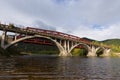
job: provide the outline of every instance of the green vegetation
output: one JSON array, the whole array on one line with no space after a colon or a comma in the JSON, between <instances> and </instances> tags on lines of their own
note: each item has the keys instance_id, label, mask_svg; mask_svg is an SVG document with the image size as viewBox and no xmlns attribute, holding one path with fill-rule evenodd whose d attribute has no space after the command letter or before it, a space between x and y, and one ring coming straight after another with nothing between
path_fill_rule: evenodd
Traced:
<instances>
[{"instance_id":1,"label":"green vegetation","mask_svg":"<svg viewBox=\"0 0 120 80\"><path fill-rule=\"evenodd\" d=\"M79 48L75 48L72 52L73 55L75 56L79 56L80 50Z\"/></svg>"},{"instance_id":2,"label":"green vegetation","mask_svg":"<svg viewBox=\"0 0 120 80\"><path fill-rule=\"evenodd\" d=\"M114 56L118 56L114 53L120 53L120 39L108 39L110 40L98 41L93 41L93 45L94 44L102 46L110 47L111 49L111 55Z\"/></svg>"},{"instance_id":3,"label":"green vegetation","mask_svg":"<svg viewBox=\"0 0 120 80\"><path fill-rule=\"evenodd\" d=\"M21 43L18 43L10 48L16 48L16 51L20 52L20 54L35 54L46 55L44 54L50 55L55 54L55 55L59 53L59 51L56 46L44 45L37 44L27 43L19 42Z\"/></svg>"},{"instance_id":4,"label":"green vegetation","mask_svg":"<svg viewBox=\"0 0 120 80\"><path fill-rule=\"evenodd\" d=\"M111 53L120 53L120 39L108 39L110 40L100 41L104 44L109 45L112 50L111 49Z\"/></svg>"},{"instance_id":5,"label":"green vegetation","mask_svg":"<svg viewBox=\"0 0 120 80\"><path fill-rule=\"evenodd\" d=\"M102 41L100 42L104 43L108 45L111 45L120 46L120 39L109 39L107 40Z\"/></svg>"},{"instance_id":6,"label":"green vegetation","mask_svg":"<svg viewBox=\"0 0 120 80\"><path fill-rule=\"evenodd\" d=\"M75 50L74 48L72 52L73 56L86 56L87 52L85 49L75 48Z\"/></svg>"},{"instance_id":7,"label":"green vegetation","mask_svg":"<svg viewBox=\"0 0 120 80\"><path fill-rule=\"evenodd\" d=\"M13 23L11 23L7 26L10 28L14 28L15 27Z\"/></svg>"}]
</instances>

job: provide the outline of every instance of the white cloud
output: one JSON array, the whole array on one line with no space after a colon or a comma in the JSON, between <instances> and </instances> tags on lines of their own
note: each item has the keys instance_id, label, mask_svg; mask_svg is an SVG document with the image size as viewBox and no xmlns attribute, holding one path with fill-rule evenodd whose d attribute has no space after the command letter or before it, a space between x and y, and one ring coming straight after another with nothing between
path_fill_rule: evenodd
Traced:
<instances>
[{"instance_id":1,"label":"white cloud","mask_svg":"<svg viewBox=\"0 0 120 80\"><path fill-rule=\"evenodd\" d=\"M22 24L27 26L28 25L32 25L30 24L32 21L32 19L28 16L21 12L20 12L16 9L12 8L10 4L5 2L4 1L4 0L0 2L0 19L1 23L6 23L4 24L12 23L19 24L23 25Z\"/></svg>"},{"instance_id":2,"label":"white cloud","mask_svg":"<svg viewBox=\"0 0 120 80\"><path fill-rule=\"evenodd\" d=\"M93 39L102 40L110 38L120 38L120 32L119 34L120 27L119 29L120 23L119 25L120 19L120 0L97 0L18 0L0 0L0 8L1 10L0 15L0 20L3 22L11 22L24 25L37 27L40 26L39 28L49 29L56 30L76 35L80 37L88 37Z\"/></svg>"},{"instance_id":3,"label":"white cloud","mask_svg":"<svg viewBox=\"0 0 120 80\"><path fill-rule=\"evenodd\" d=\"M105 27L101 29L94 29L90 27L87 27L83 25L79 26L75 31L74 34L78 36L83 37L87 36L89 38L98 40L102 40L114 38L120 38L120 30L119 32L120 28L119 25L120 27L120 23L115 23L117 24L108 25L107 28Z\"/></svg>"}]
</instances>

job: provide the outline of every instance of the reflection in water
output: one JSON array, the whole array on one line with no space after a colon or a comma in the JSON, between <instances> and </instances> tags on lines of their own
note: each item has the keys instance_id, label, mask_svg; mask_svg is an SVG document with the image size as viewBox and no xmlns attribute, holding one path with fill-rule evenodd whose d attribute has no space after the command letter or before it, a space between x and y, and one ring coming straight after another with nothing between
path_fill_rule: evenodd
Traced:
<instances>
[{"instance_id":1,"label":"reflection in water","mask_svg":"<svg viewBox=\"0 0 120 80\"><path fill-rule=\"evenodd\" d=\"M48 56L20 56L22 57L5 58L1 58L0 61L0 80L114 80L120 80L120 63L119 65L120 59L118 58L99 58L91 57L93 58L77 57L66 57Z\"/></svg>"},{"instance_id":2,"label":"reflection in water","mask_svg":"<svg viewBox=\"0 0 120 80\"><path fill-rule=\"evenodd\" d=\"M15 63L14 59L11 59L3 58L1 59L0 60L0 71L3 72L10 72L14 70Z\"/></svg>"}]
</instances>

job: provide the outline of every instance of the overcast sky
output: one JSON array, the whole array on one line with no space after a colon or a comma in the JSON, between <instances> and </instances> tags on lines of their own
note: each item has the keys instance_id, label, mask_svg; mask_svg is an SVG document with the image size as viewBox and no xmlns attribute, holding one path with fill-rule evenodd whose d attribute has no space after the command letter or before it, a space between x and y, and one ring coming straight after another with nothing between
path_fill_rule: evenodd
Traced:
<instances>
[{"instance_id":1,"label":"overcast sky","mask_svg":"<svg viewBox=\"0 0 120 80\"><path fill-rule=\"evenodd\" d=\"M103 40L113 38L120 38L120 0L0 0L0 22L3 23L13 23L19 25L29 26L38 28L54 30L70 34L75 35L81 37L87 37L93 39L99 40Z\"/></svg>"}]
</instances>

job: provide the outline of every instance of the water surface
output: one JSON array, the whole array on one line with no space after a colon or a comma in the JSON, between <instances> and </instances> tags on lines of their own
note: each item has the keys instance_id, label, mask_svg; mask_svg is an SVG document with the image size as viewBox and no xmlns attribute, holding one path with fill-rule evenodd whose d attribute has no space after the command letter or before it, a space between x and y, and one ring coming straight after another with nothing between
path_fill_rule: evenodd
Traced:
<instances>
[{"instance_id":1,"label":"water surface","mask_svg":"<svg viewBox=\"0 0 120 80\"><path fill-rule=\"evenodd\" d=\"M23 56L8 58L0 58L0 80L120 80L120 58L113 58L107 57L103 58L97 57L93 57L89 58L85 57L67 57L49 56L40 56L36 55L32 56L29 56L25 55L27 56Z\"/></svg>"}]
</instances>

